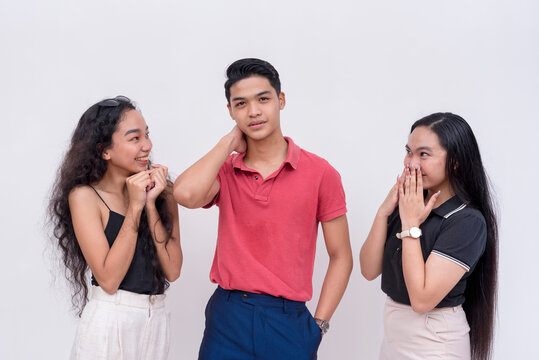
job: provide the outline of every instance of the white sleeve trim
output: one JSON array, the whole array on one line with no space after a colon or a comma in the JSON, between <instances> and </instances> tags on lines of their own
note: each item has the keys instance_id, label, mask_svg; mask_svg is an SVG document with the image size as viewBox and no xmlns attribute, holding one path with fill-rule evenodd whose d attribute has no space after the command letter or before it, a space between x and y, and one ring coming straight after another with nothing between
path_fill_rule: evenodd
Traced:
<instances>
[{"instance_id":1,"label":"white sleeve trim","mask_svg":"<svg viewBox=\"0 0 539 360\"><path fill-rule=\"evenodd\" d=\"M455 258L443 253L433 249L431 253L433 253L437 255L447 259L453 262L462 267L468 272L470 271L470 267L468 265L461 261Z\"/></svg>"}]
</instances>

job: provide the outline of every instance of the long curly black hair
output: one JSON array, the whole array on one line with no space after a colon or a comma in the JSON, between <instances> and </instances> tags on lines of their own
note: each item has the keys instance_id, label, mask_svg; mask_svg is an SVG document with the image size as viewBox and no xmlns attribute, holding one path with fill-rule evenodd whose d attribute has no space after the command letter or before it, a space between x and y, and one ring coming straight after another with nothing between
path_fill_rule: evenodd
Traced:
<instances>
[{"instance_id":1,"label":"long curly black hair","mask_svg":"<svg viewBox=\"0 0 539 360\"><path fill-rule=\"evenodd\" d=\"M89 292L87 272L89 268L84 258L74 232L68 198L71 191L77 186L94 184L102 179L107 169L107 161L102 158L102 152L112 144L112 136L125 113L130 110L137 110L136 106L127 97L119 96L113 99L105 99L93 105L82 115L72 136L71 142L60 167L53 185L47 213L47 217L52 226L52 239L54 247L58 248L62 262L65 266L65 276L72 290L72 304L79 317L87 301ZM151 236L146 214L144 209L140 218L139 231L139 238L143 239L144 251L151 259L153 274L153 284L151 294L161 294L168 288L169 284L159 264L156 249ZM166 204L166 197L169 189L165 189L156 200L156 205L161 221L169 235L164 242L168 243L172 230L172 220Z\"/></svg>"}]
</instances>

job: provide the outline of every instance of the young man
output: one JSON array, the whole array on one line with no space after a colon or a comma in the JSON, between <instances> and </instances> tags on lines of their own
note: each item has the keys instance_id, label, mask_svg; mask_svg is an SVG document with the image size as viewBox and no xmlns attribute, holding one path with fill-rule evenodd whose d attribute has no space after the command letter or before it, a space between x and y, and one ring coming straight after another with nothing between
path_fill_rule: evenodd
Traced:
<instances>
[{"instance_id":1,"label":"young man","mask_svg":"<svg viewBox=\"0 0 539 360\"><path fill-rule=\"evenodd\" d=\"M219 285L206 307L206 327L199 354L200 359L315 359L322 335L329 329L329 321L344 293L352 268L352 257L346 215L345 197L339 174L327 161L298 147L290 138L283 137L280 126L280 111L285 107L285 94L281 92L279 75L270 63L258 59L241 59L228 66L225 90L230 116L237 123L231 132L223 137L212 150L178 177L174 185L174 197L178 203L189 208L210 207L215 204L220 208L217 244L210 279ZM304 305L312 296L312 278L318 226L321 221L330 260L314 319Z\"/></svg>"}]
</instances>

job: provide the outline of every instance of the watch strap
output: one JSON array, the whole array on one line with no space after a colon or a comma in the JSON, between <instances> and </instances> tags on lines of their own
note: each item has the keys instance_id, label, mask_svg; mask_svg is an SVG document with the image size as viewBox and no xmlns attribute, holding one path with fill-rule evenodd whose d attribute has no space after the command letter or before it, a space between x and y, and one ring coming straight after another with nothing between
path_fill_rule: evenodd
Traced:
<instances>
[{"instance_id":1,"label":"watch strap","mask_svg":"<svg viewBox=\"0 0 539 360\"><path fill-rule=\"evenodd\" d=\"M400 239L410 236L410 232L409 230L405 230L400 233L398 233L397 232L396 237Z\"/></svg>"},{"instance_id":2,"label":"watch strap","mask_svg":"<svg viewBox=\"0 0 539 360\"><path fill-rule=\"evenodd\" d=\"M418 239L422 236L422 232L420 228L418 227L412 227L409 229L405 230L400 233L397 233L396 236L397 238L402 239L408 237L410 237L414 239ZM417 232L417 236L414 236L413 233L414 231Z\"/></svg>"},{"instance_id":3,"label":"watch strap","mask_svg":"<svg viewBox=\"0 0 539 360\"><path fill-rule=\"evenodd\" d=\"M314 319L318 326L319 326L322 336L326 334L328 331L330 326L328 321L327 321L320 319L316 318Z\"/></svg>"}]
</instances>

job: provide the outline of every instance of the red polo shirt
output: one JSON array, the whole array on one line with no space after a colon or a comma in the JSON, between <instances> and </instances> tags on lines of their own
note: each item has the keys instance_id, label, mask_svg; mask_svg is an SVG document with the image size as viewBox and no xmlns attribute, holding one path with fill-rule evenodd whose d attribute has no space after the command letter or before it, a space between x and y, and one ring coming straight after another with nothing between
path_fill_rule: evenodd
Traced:
<instances>
[{"instance_id":1,"label":"red polo shirt","mask_svg":"<svg viewBox=\"0 0 539 360\"><path fill-rule=\"evenodd\" d=\"M217 175L221 190L207 208L215 204L220 207L217 245L209 280L219 284L222 288L267 294L298 301L309 301L312 296L312 277L318 228L318 223L331 220L346 213L345 196L339 173L325 160L300 148L289 138L285 137L288 143L287 157L279 169L265 179L257 172L245 166L243 159L246 153L230 155Z\"/></svg>"}]
</instances>

